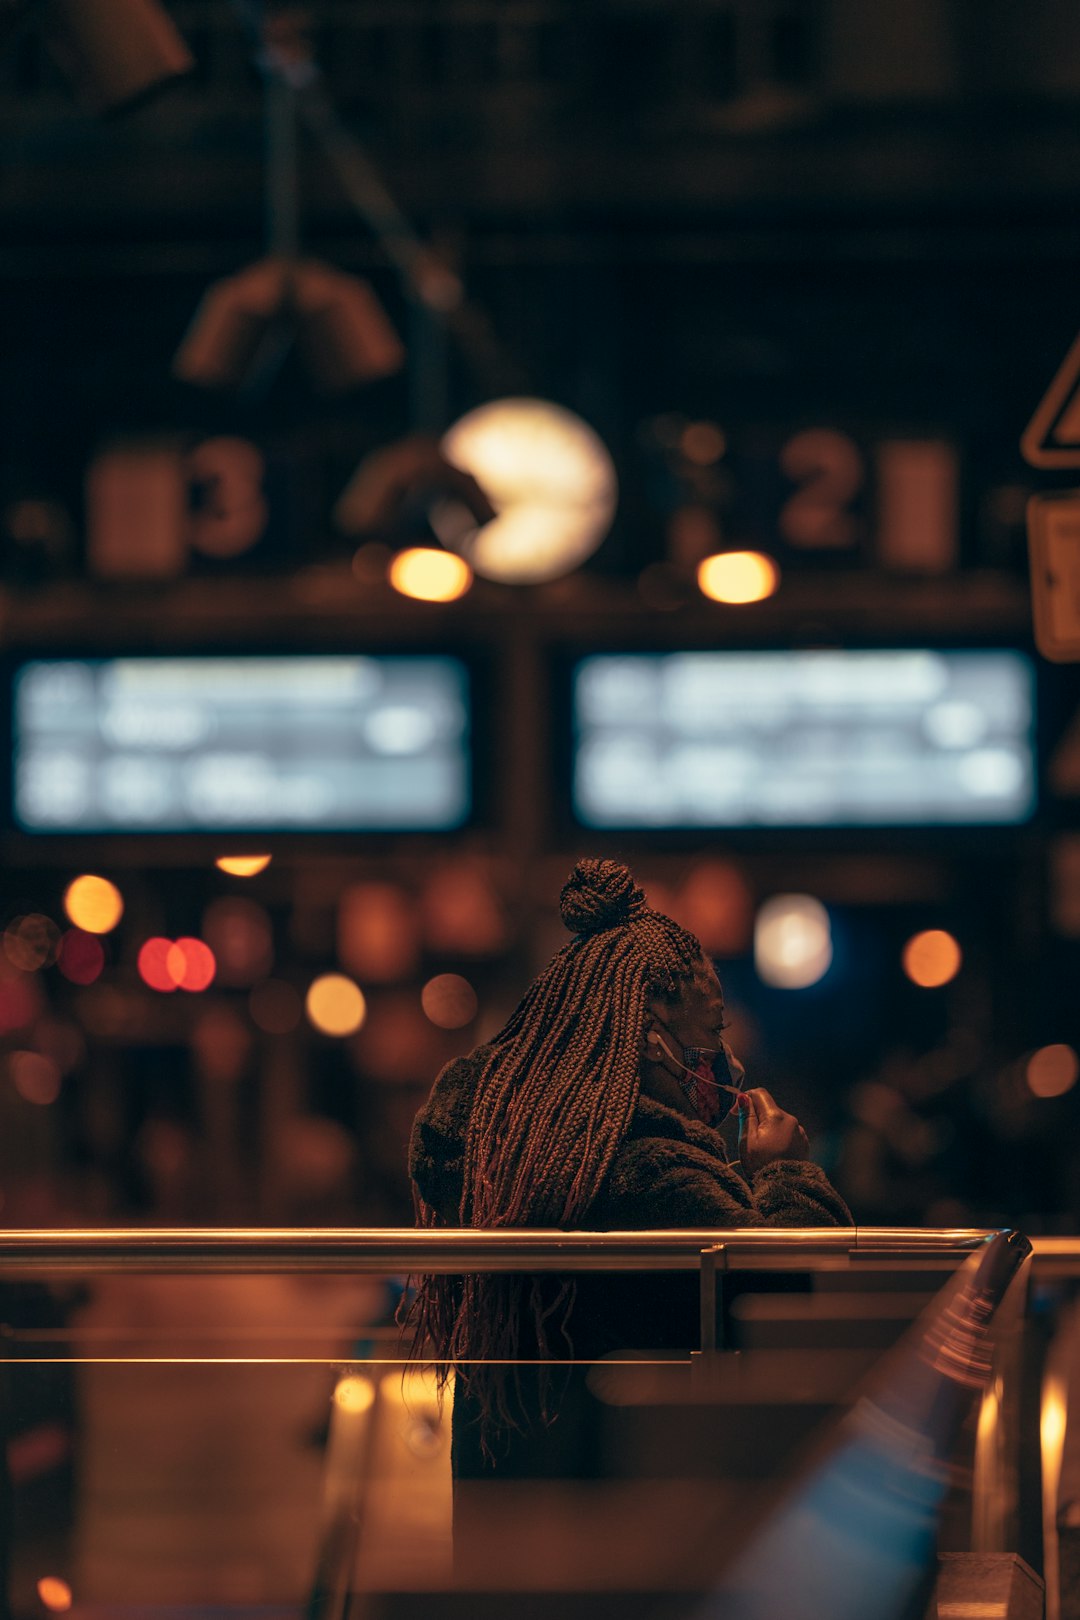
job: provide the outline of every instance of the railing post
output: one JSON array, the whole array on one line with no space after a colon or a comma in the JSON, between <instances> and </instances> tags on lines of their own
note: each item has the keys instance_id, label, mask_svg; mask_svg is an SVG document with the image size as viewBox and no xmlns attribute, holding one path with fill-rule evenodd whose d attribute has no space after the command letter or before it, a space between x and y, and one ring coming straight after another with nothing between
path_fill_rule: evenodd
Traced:
<instances>
[{"instance_id":1,"label":"railing post","mask_svg":"<svg viewBox=\"0 0 1080 1620\"><path fill-rule=\"evenodd\" d=\"M724 1348L724 1329L722 1315L718 1330L718 1317L723 1305L722 1284L718 1279L718 1270L726 1270L727 1255L726 1244L717 1244L701 1250L700 1262L700 1354L705 1358Z\"/></svg>"}]
</instances>

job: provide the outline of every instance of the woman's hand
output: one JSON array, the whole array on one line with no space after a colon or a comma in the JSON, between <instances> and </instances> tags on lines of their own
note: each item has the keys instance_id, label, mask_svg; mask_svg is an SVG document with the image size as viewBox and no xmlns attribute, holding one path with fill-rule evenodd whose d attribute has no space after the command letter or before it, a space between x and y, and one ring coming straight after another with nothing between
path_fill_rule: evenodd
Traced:
<instances>
[{"instance_id":1,"label":"woman's hand","mask_svg":"<svg viewBox=\"0 0 1080 1620\"><path fill-rule=\"evenodd\" d=\"M808 1158L808 1137L797 1118L781 1109L766 1088L758 1087L741 1094L739 1114L739 1156L744 1169L751 1175L770 1163L780 1160L802 1160Z\"/></svg>"}]
</instances>

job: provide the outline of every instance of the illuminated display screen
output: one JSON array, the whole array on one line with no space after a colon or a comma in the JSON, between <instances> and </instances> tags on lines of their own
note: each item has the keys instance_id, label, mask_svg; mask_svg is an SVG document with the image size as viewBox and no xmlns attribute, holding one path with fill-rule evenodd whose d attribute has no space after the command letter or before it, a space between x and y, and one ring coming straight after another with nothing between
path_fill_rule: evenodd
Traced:
<instances>
[{"instance_id":1,"label":"illuminated display screen","mask_svg":"<svg viewBox=\"0 0 1080 1620\"><path fill-rule=\"evenodd\" d=\"M1035 811L1034 674L1030 659L1014 651L861 650L603 655L583 658L573 673L573 806L578 822L596 828L817 827L1015 824Z\"/></svg>"},{"instance_id":2,"label":"illuminated display screen","mask_svg":"<svg viewBox=\"0 0 1080 1620\"><path fill-rule=\"evenodd\" d=\"M209 831L447 830L461 825L470 814L469 691L466 666L451 657L283 656L35 659L15 670L13 696L14 820L23 830L38 833Z\"/></svg>"}]
</instances>

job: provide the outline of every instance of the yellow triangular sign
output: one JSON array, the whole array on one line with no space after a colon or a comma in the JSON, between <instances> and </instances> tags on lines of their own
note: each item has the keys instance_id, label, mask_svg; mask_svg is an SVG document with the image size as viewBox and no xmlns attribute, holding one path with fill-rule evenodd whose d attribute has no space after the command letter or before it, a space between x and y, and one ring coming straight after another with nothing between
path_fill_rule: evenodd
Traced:
<instances>
[{"instance_id":1,"label":"yellow triangular sign","mask_svg":"<svg viewBox=\"0 0 1080 1620\"><path fill-rule=\"evenodd\" d=\"M1080 335L1069 350L1020 440L1021 453L1029 464L1038 468L1080 468Z\"/></svg>"}]
</instances>

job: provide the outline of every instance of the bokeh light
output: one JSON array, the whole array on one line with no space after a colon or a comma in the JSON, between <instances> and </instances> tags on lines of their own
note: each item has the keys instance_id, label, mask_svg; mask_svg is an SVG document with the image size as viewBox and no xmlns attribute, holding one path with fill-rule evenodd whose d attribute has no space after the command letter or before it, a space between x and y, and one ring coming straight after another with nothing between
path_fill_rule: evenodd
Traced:
<instances>
[{"instance_id":1,"label":"bokeh light","mask_svg":"<svg viewBox=\"0 0 1080 1620\"><path fill-rule=\"evenodd\" d=\"M790 989L806 988L820 981L828 970L833 955L830 922L825 906L813 896L799 894L781 894L768 899L759 909L754 928L754 954L756 970L762 981L777 988Z\"/></svg>"},{"instance_id":2,"label":"bokeh light","mask_svg":"<svg viewBox=\"0 0 1080 1620\"><path fill-rule=\"evenodd\" d=\"M444 973L434 977L425 984L421 993L421 1005L426 1016L436 1026L446 1029L460 1029L472 1022L476 1015L478 1004L476 994L471 984L463 976L451 973Z\"/></svg>"},{"instance_id":3,"label":"bokeh light","mask_svg":"<svg viewBox=\"0 0 1080 1620\"><path fill-rule=\"evenodd\" d=\"M105 951L99 939L93 934L73 927L64 933L60 941L57 959L57 966L62 975L71 982L85 986L94 982L101 974L105 965Z\"/></svg>"},{"instance_id":4,"label":"bokeh light","mask_svg":"<svg viewBox=\"0 0 1080 1620\"><path fill-rule=\"evenodd\" d=\"M389 570L389 582L400 594L420 601L447 602L457 600L469 590L473 579L472 569L464 559L452 553L431 547L417 547L404 550L394 557Z\"/></svg>"},{"instance_id":5,"label":"bokeh light","mask_svg":"<svg viewBox=\"0 0 1080 1620\"><path fill-rule=\"evenodd\" d=\"M1050 1044L1037 1050L1028 1058L1025 1070L1025 1080L1030 1091L1037 1097L1045 1099L1063 1095L1073 1087L1080 1076L1080 1057L1072 1047L1066 1044Z\"/></svg>"},{"instance_id":6,"label":"bokeh light","mask_svg":"<svg viewBox=\"0 0 1080 1620\"><path fill-rule=\"evenodd\" d=\"M181 937L170 946L165 958L165 968L177 988L193 993L204 991L213 981L216 970L216 961L212 950L201 940L191 937Z\"/></svg>"},{"instance_id":7,"label":"bokeh light","mask_svg":"<svg viewBox=\"0 0 1080 1620\"><path fill-rule=\"evenodd\" d=\"M55 962L59 946L60 930L53 920L39 912L14 918L5 929L3 937L3 951L9 962L22 972L34 972Z\"/></svg>"},{"instance_id":8,"label":"bokeh light","mask_svg":"<svg viewBox=\"0 0 1080 1620\"><path fill-rule=\"evenodd\" d=\"M286 1034L297 1028L302 1014L302 1006L299 994L292 985L282 980L269 979L253 988L249 1000L249 1010L254 1023L266 1033L276 1035Z\"/></svg>"},{"instance_id":9,"label":"bokeh light","mask_svg":"<svg viewBox=\"0 0 1080 1620\"><path fill-rule=\"evenodd\" d=\"M337 920L337 956L342 965L359 978L375 983L393 982L411 977L417 970L420 953L420 935L417 909L411 895L399 885L387 883L359 883L346 888L340 898Z\"/></svg>"},{"instance_id":10,"label":"bokeh light","mask_svg":"<svg viewBox=\"0 0 1080 1620\"><path fill-rule=\"evenodd\" d=\"M679 436L678 447L683 456L697 466L710 466L722 458L726 449L726 438L722 429L715 423L708 421L695 421L687 424Z\"/></svg>"},{"instance_id":11,"label":"bokeh light","mask_svg":"<svg viewBox=\"0 0 1080 1620\"><path fill-rule=\"evenodd\" d=\"M46 1107L55 1102L60 1093L62 1078L59 1066L51 1058L35 1051L21 1050L11 1053L9 1060L9 1074L15 1090L26 1101Z\"/></svg>"},{"instance_id":12,"label":"bokeh light","mask_svg":"<svg viewBox=\"0 0 1080 1620\"><path fill-rule=\"evenodd\" d=\"M46 1576L37 1581L37 1594L43 1606L53 1612L63 1612L72 1608L73 1596L70 1586L61 1578L53 1576Z\"/></svg>"},{"instance_id":13,"label":"bokeh light","mask_svg":"<svg viewBox=\"0 0 1080 1620\"><path fill-rule=\"evenodd\" d=\"M123 898L118 888L107 879L93 874L83 874L73 880L64 894L63 903L67 916L76 927L93 934L104 934L113 930L122 918L124 907Z\"/></svg>"},{"instance_id":14,"label":"bokeh light","mask_svg":"<svg viewBox=\"0 0 1080 1620\"><path fill-rule=\"evenodd\" d=\"M509 935L508 919L493 874L482 861L465 858L436 869L427 882L421 900L424 933L427 945L433 952L474 956L495 955L506 948Z\"/></svg>"},{"instance_id":15,"label":"bokeh light","mask_svg":"<svg viewBox=\"0 0 1080 1620\"><path fill-rule=\"evenodd\" d=\"M231 896L216 899L207 907L202 920L201 935L216 957L218 982L223 985L246 988L268 977L274 965L274 945L271 919L264 907L247 897Z\"/></svg>"},{"instance_id":16,"label":"bokeh light","mask_svg":"<svg viewBox=\"0 0 1080 1620\"><path fill-rule=\"evenodd\" d=\"M35 975L27 974L10 965L5 959L0 959L0 1036L6 1035L23 1028L34 1020L42 1010L44 1001L40 979Z\"/></svg>"},{"instance_id":17,"label":"bokeh light","mask_svg":"<svg viewBox=\"0 0 1080 1620\"><path fill-rule=\"evenodd\" d=\"M168 966L168 958L173 942L163 936L153 936L144 942L138 953L137 968L139 975L148 986L158 992L168 993L178 988Z\"/></svg>"},{"instance_id":18,"label":"bokeh light","mask_svg":"<svg viewBox=\"0 0 1080 1620\"><path fill-rule=\"evenodd\" d=\"M272 859L271 854L256 854L252 855L231 855L218 857L215 861L215 866L224 873L241 878L248 878L258 875L268 867Z\"/></svg>"},{"instance_id":19,"label":"bokeh light","mask_svg":"<svg viewBox=\"0 0 1080 1620\"><path fill-rule=\"evenodd\" d=\"M254 1039L249 1024L232 1005L211 1003L193 1021L190 1035L191 1047L200 1075L211 1083L222 1085L234 1084L241 1078L250 1059Z\"/></svg>"},{"instance_id":20,"label":"bokeh light","mask_svg":"<svg viewBox=\"0 0 1080 1620\"><path fill-rule=\"evenodd\" d=\"M456 542L479 576L506 583L536 583L558 578L574 570L596 550L611 524L617 497L617 480L611 456L597 434L580 418L561 407L532 397L494 400L471 411L450 429L441 444L448 461L476 478L498 515Z\"/></svg>"},{"instance_id":21,"label":"bokeh light","mask_svg":"<svg viewBox=\"0 0 1080 1620\"><path fill-rule=\"evenodd\" d=\"M938 988L950 982L959 971L962 961L962 951L956 939L945 930L934 929L922 931L912 936L903 947L901 960L904 972L911 981L922 988Z\"/></svg>"},{"instance_id":22,"label":"bokeh light","mask_svg":"<svg viewBox=\"0 0 1080 1620\"><path fill-rule=\"evenodd\" d=\"M375 1396L374 1386L370 1379L356 1375L348 1375L339 1379L335 1387L333 1398L335 1405L342 1411L355 1414L365 1411L372 1406Z\"/></svg>"},{"instance_id":23,"label":"bokeh light","mask_svg":"<svg viewBox=\"0 0 1080 1620\"><path fill-rule=\"evenodd\" d=\"M736 956L745 953L753 934L754 899L746 879L740 869L731 862L720 860L707 860L696 864L686 877L671 914L698 939L707 953L717 956ZM652 885L649 891L649 903L662 912L667 908L656 899Z\"/></svg>"},{"instance_id":24,"label":"bokeh light","mask_svg":"<svg viewBox=\"0 0 1080 1620\"><path fill-rule=\"evenodd\" d=\"M772 559L761 553L750 551L732 551L708 556L702 560L697 569L697 582L702 593L711 600L730 605L741 605L763 600L775 593L779 582L779 571Z\"/></svg>"},{"instance_id":25,"label":"bokeh light","mask_svg":"<svg viewBox=\"0 0 1080 1620\"><path fill-rule=\"evenodd\" d=\"M322 1033L338 1037L350 1036L362 1027L366 1014L366 1002L362 992L353 980L341 974L326 974L315 979L309 987L305 1002L307 1016L314 1027Z\"/></svg>"}]
</instances>

